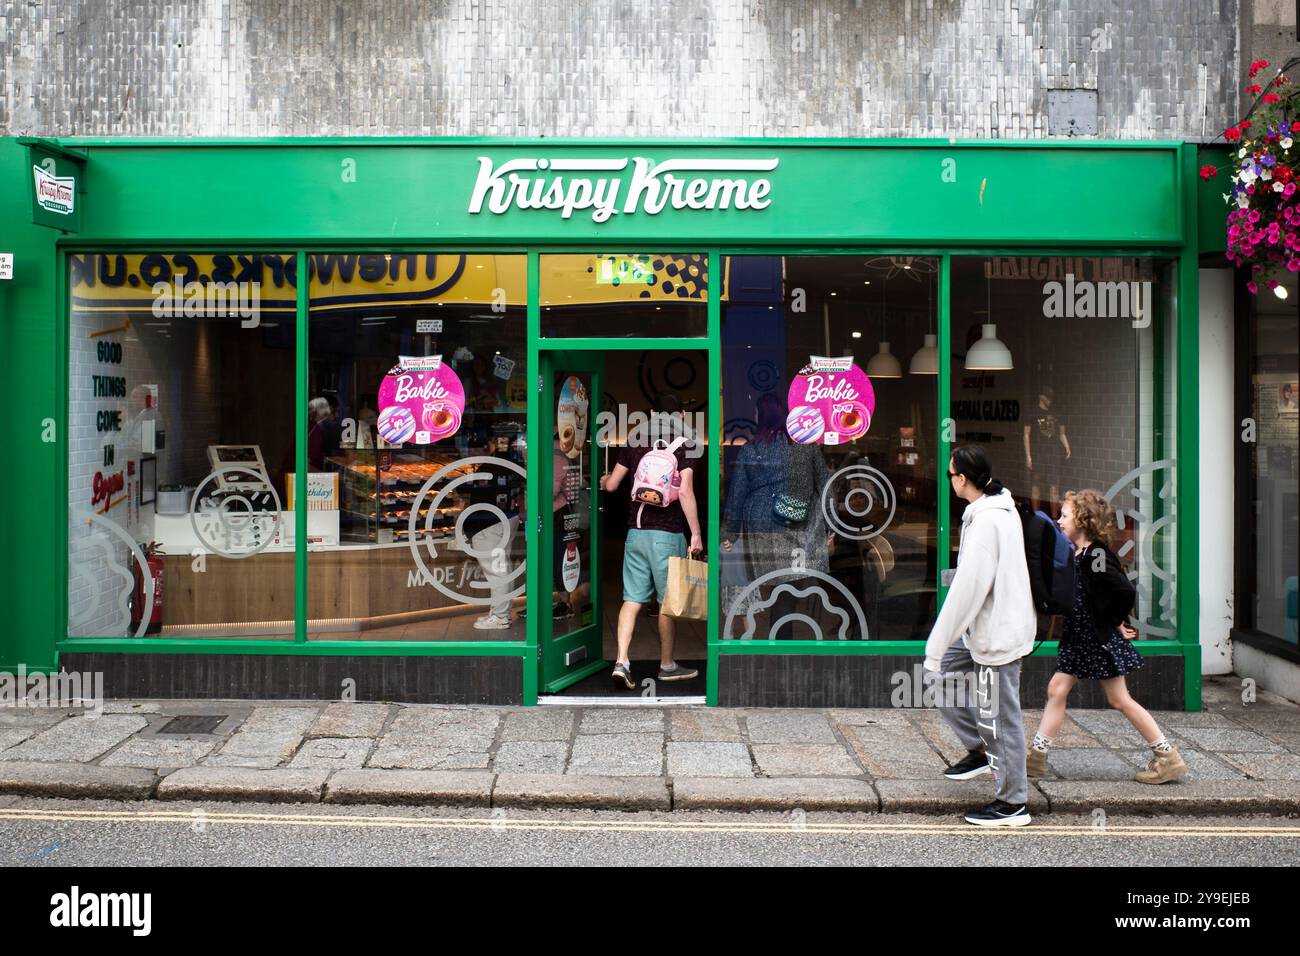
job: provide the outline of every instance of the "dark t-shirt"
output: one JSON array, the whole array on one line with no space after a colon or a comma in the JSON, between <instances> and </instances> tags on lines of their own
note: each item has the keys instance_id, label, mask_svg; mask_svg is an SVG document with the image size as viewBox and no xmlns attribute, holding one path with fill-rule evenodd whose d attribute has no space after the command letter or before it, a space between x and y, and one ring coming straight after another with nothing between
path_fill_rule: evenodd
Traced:
<instances>
[{"instance_id":1,"label":"dark t-shirt","mask_svg":"<svg viewBox=\"0 0 1300 956\"><path fill-rule=\"evenodd\" d=\"M688 526L679 500L675 500L665 507L645 504L632 500L629 504L628 527L673 532L682 535ZM629 445L620 450L617 462L628 469L626 492L629 496L634 485L637 468L650 447L635 447ZM694 464L694 459L688 458L686 453L691 444L689 440L678 447L675 453L679 475ZM638 514L641 520L638 526Z\"/></svg>"}]
</instances>

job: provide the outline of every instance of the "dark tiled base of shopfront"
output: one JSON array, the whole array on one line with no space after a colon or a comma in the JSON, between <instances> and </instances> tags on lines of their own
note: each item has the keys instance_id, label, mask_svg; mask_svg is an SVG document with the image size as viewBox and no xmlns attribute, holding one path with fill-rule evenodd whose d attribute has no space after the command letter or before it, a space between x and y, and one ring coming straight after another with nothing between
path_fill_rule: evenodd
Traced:
<instances>
[{"instance_id":1,"label":"dark tiled base of shopfront","mask_svg":"<svg viewBox=\"0 0 1300 956\"><path fill-rule=\"evenodd\" d=\"M798 707L875 708L891 707L898 681L892 676L899 671L911 675L922 663L918 657L885 655L816 655L724 654L719 657L718 705L725 707ZM1184 710L1184 660L1178 656L1147 656L1145 665L1126 679L1131 695L1150 710ZM1032 657L1022 666L1021 705L1028 708L1041 708L1045 703L1047 686L1055 669L1056 657ZM1070 708L1107 708L1104 692L1097 681L1080 681L1070 697Z\"/></svg>"},{"instance_id":2,"label":"dark tiled base of shopfront","mask_svg":"<svg viewBox=\"0 0 1300 956\"><path fill-rule=\"evenodd\" d=\"M339 700L346 679L355 680L356 700L410 703L479 704L521 704L523 699L522 670L518 657L304 657L277 655L67 653L60 657L60 666L69 671L104 673L104 695L113 698L314 700ZM921 665L917 657L868 655L727 655L719 659L719 705L726 707L891 707L896 684L891 675ZM1151 710L1183 710L1183 658L1171 656L1148 656L1144 667L1127 680L1132 695ZM1021 703L1026 708L1042 708L1056 659L1031 657L1023 669ZM1075 708L1106 708L1105 696L1097 682L1080 682L1069 703Z\"/></svg>"},{"instance_id":3,"label":"dark tiled base of shopfront","mask_svg":"<svg viewBox=\"0 0 1300 956\"><path fill-rule=\"evenodd\" d=\"M523 700L522 671L519 657L405 656L306 656L219 654L142 654L64 653L59 665L67 671L104 673L104 695L109 698L309 700L340 700L347 680L355 681L356 700L409 703L478 704L521 704Z\"/></svg>"}]
</instances>

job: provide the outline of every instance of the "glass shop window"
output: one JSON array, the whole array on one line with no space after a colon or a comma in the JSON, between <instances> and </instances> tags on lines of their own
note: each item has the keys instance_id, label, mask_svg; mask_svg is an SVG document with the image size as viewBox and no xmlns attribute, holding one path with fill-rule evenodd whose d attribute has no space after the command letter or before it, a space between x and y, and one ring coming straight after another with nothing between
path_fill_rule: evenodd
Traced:
<instances>
[{"instance_id":1,"label":"glass shop window","mask_svg":"<svg viewBox=\"0 0 1300 956\"><path fill-rule=\"evenodd\" d=\"M936 476L938 259L906 256L743 256L724 259L722 327L723 474L721 508L721 632L723 639L875 640L925 638L936 613Z\"/></svg>"},{"instance_id":2,"label":"glass shop window","mask_svg":"<svg viewBox=\"0 0 1300 956\"><path fill-rule=\"evenodd\" d=\"M1067 492L1093 488L1109 503L1112 514L1101 531L1137 589L1137 604L1131 617L1141 638L1172 638L1176 635L1174 540L1176 514L1174 440L1176 273L1174 261L1152 257L954 257L951 291L952 380L950 396L957 443L984 445L994 463L994 473L1017 499L1057 519ZM950 549L955 564L964 502L953 497ZM1040 619L1040 637L1061 638L1068 622L1062 617Z\"/></svg>"},{"instance_id":3,"label":"glass shop window","mask_svg":"<svg viewBox=\"0 0 1300 956\"><path fill-rule=\"evenodd\" d=\"M526 453L526 260L524 256L432 253L369 254L311 254L309 337L308 640L447 641L524 640L525 563L524 504Z\"/></svg>"},{"instance_id":4,"label":"glass shop window","mask_svg":"<svg viewBox=\"0 0 1300 956\"><path fill-rule=\"evenodd\" d=\"M70 256L69 395L69 637L292 638L294 627L294 524L290 489L295 447L294 387L295 259L293 253L217 254L162 252L145 254L75 254Z\"/></svg>"}]
</instances>

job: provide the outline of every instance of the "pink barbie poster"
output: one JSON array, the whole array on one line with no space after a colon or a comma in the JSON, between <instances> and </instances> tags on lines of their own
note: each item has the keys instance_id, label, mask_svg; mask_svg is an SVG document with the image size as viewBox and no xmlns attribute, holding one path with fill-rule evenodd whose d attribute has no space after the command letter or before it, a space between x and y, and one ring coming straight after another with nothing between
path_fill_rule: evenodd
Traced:
<instances>
[{"instance_id":1,"label":"pink barbie poster","mask_svg":"<svg viewBox=\"0 0 1300 956\"><path fill-rule=\"evenodd\" d=\"M378 434L389 444L431 444L453 436L461 424L465 402L463 386L454 370L442 362L441 355L420 357L400 356L398 365L389 371L380 386L378 398L380 408L377 424Z\"/></svg>"},{"instance_id":2,"label":"pink barbie poster","mask_svg":"<svg viewBox=\"0 0 1300 956\"><path fill-rule=\"evenodd\" d=\"M867 376L854 362L853 356L835 357L811 356L810 363L798 372L791 383L788 394L789 413L786 424L790 437L798 443L835 445L851 442L865 434L870 426L875 407L874 390Z\"/></svg>"}]
</instances>

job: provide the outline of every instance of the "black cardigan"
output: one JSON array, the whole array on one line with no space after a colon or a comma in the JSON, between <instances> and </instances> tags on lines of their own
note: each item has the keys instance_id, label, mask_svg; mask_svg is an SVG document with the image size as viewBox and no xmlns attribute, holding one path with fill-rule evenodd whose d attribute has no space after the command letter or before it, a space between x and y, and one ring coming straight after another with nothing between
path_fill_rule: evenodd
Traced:
<instances>
[{"instance_id":1,"label":"black cardigan","mask_svg":"<svg viewBox=\"0 0 1300 956\"><path fill-rule=\"evenodd\" d=\"M1117 556L1104 544L1094 543L1084 550L1081 556L1080 567L1085 591L1098 637L1105 641L1115 627L1125 622L1136 601L1136 590L1124 571ZM1098 571L1094 568L1099 553L1104 554L1104 570Z\"/></svg>"}]
</instances>

